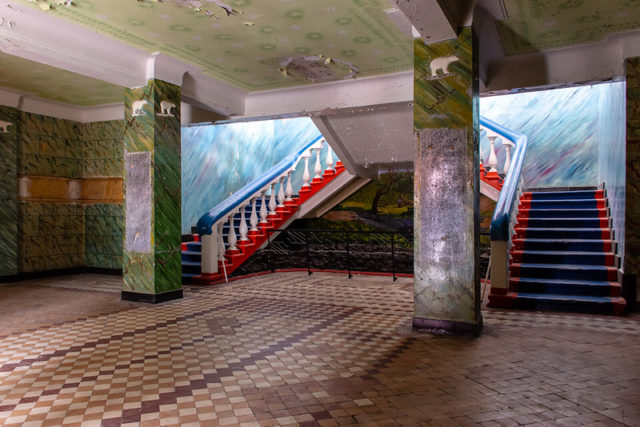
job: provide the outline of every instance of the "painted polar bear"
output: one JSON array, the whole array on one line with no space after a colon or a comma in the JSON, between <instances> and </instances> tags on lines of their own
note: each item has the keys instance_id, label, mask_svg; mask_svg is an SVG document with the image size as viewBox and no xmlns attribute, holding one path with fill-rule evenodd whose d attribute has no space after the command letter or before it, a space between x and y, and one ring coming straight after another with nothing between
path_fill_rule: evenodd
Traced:
<instances>
[{"instance_id":1,"label":"painted polar bear","mask_svg":"<svg viewBox=\"0 0 640 427\"><path fill-rule=\"evenodd\" d=\"M435 58L430 62L431 76L433 77L437 77L437 70L441 70L445 76L449 74L449 65L454 62L459 61L459 58L455 56L446 56L444 57Z\"/></svg>"},{"instance_id":2,"label":"painted polar bear","mask_svg":"<svg viewBox=\"0 0 640 427\"><path fill-rule=\"evenodd\" d=\"M9 129L8 131L9 126L13 126L13 124L9 122L3 121L0 120L0 133L9 133Z\"/></svg>"},{"instance_id":3,"label":"painted polar bear","mask_svg":"<svg viewBox=\"0 0 640 427\"><path fill-rule=\"evenodd\" d=\"M161 114L167 116L174 116L174 115L171 110L175 108L175 104L172 103L168 101L161 101L161 106L160 104L161 110Z\"/></svg>"},{"instance_id":4,"label":"painted polar bear","mask_svg":"<svg viewBox=\"0 0 640 427\"><path fill-rule=\"evenodd\" d=\"M144 105L149 104L149 102L145 100L137 100L139 101L134 101L132 105L132 115L135 116L142 116L146 115L146 113L143 109Z\"/></svg>"}]
</instances>

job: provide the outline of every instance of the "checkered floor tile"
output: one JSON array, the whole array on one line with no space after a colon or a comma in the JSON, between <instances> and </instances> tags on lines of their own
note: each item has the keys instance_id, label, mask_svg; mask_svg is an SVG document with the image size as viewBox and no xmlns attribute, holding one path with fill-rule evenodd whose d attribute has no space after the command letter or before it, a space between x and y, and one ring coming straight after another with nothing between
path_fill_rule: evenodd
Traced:
<instances>
[{"instance_id":1,"label":"checkered floor tile","mask_svg":"<svg viewBox=\"0 0 640 427\"><path fill-rule=\"evenodd\" d=\"M0 338L0 425L278 425L329 426L353 424L382 425L498 425L539 424L640 425L640 323L637 319L495 311L484 311L485 328L480 338L435 337L412 332L412 278L394 282L388 277L357 276L350 280L338 274L279 273L210 287L187 287L184 299L155 306L137 304L128 308L10 334ZM90 297L93 292L119 293L119 279L94 275L38 281L41 286L78 290Z\"/></svg>"}]
</instances>

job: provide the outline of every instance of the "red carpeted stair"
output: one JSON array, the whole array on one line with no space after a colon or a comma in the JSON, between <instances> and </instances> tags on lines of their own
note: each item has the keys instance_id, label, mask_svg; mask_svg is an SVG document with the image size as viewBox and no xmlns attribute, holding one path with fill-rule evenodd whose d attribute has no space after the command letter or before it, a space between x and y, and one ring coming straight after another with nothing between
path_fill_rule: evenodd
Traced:
<instances>
[{"instance_id":1,"label":"red carpeted stair","mask_svg":"<svg viewBox=\"0 0 640 427\"><path fill-rule=\"evenodd\" d=\"M569 191L543 191L527 192L521 197L509 267L510 275L509 288L506 293L492 287L488 306L493 307L538 310L570 311L609 314L623 314L626 304L621 295L621 286L618 279L616 248L604 190L582 189Z\"/></svg>"}]
</instances>

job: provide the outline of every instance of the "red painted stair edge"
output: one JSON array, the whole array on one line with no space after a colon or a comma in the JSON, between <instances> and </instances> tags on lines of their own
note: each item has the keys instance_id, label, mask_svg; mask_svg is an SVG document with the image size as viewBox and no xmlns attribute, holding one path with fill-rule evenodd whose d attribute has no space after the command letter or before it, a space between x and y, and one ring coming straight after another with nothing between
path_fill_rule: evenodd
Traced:
<instances>
[{"instance_id":1,"label":"red painted stair edge","mask_svg":"<svg viewBox=\"0 0 640 427\"><path fill-rule=\"evenodd\" d=\"M235 251L227 250L224 255L227 276L240 266L267 240L267 229L277 229L295 214L300 206L319 191L336 177L342 173L345 169L341 162L337 162L335 172L330 172L324 171L322 180L318 179L313 180L310 187L300 189L299 198L285 203L285 208L277 208L278 216L267 216L268 224L259 224L260 231L248 232L249 241L239 242L235 245L239 248ZM208 274L193 277L193 282L201 284L212 284L217 283L225 277L222 267L222 262L220 260L219 265L218 273ZM182 249L186 251L187 243L183 243Z\"/></svg>"}]
</instances>

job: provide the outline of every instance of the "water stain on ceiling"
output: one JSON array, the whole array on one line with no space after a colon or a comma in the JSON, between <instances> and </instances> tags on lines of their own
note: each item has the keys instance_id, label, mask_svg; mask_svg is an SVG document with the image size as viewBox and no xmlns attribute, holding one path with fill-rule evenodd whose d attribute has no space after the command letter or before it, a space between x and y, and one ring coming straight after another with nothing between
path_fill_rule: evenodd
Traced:
<instances>
[{"instance_id":1,"label":"water stain on ceiling","mask_svg":"<svg viewBox=\"0 0 640 427\"><path fill-rule=\"evenodd\" d=\"M61 0L16 0L40 10L45 3L53 7L40 12L53 14L71 23L78 24L150 52L158 51L199 67L205 74L251 92L313 83L312 79L299 72L283 73L281 64L289 58L319 56L334 60L326 65L350 64L358 73L335 73L335 80L347 77L377 75L409 70L413 67L412 39L386 16L392 5L388 0L201 0L75 0L68 2Z\"/></svg>"}]
</instances>

